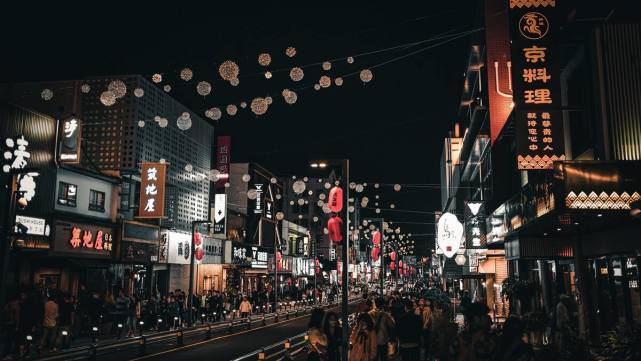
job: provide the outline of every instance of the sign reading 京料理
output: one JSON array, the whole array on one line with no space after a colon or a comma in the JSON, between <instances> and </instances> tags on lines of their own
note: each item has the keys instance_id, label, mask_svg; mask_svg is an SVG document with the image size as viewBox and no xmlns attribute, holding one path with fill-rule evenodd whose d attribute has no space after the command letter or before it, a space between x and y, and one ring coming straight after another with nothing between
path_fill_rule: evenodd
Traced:
<instances>
[{"instance_id":1,"label":"sign reading \u4eac\u6599\u7406","mask_svg":"<svg viewBox=\"0 0 641 361\"><path fill-rule=\"evenodd\" d=\"M553 161L565 160L562 121L560 107L560 75L558 41L559 22L557 18L556 1L526 0L510 0L509 15L510 19L513 98L515 115L518 169L552 169Z\"/></svg>"},{"instance_id":2,"label":"sign reading \u4eac\u6599\u7406","mask_svg":"<svg viewBox=\"0 0 641 361\"><path fill-rule=\"evenodd\" d=\"M166 179L166 163L142 163L141 177L140 200L138 215L139 218L160 218L164 217L165 179Z\"/></svg>"}]
</instances>

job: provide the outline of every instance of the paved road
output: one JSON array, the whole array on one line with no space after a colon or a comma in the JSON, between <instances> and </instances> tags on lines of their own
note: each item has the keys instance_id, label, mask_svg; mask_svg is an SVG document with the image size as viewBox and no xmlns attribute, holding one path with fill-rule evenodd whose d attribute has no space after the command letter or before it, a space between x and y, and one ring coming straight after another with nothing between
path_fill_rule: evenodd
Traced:
<instances>
[{"instance_id":1,"label":"paved road","mask_svg":"<svg viewBox=\"0 0 641 361\"><path fill-rule=\"evenodd\" d=\"M135 349L122 350L109 355L99 356L98 360L112 360L116 361L133 360L161 360L165 361L176 360L213 360L220 361L231 360L265 346L273 344L306 331L309 315L284 320L281 316L280 322L275 324L269 323L265 326L255 326L250 330L241 331L233 334L222 334L214 335L212 339L204 341L202 337L195 339L184 338L184 346L177 347L174 341L148 345L145 356L139 356ZM332 311L339 312L341 308L336 308Z\"/></svg>"}]
</instances>

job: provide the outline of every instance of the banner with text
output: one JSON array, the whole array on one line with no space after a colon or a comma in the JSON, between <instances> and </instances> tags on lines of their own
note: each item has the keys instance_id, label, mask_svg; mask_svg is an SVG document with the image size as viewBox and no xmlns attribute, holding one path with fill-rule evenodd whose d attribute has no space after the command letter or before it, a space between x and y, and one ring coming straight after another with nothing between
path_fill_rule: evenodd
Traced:
<instances>
[{"instance_id":1,"label":"banner with text","mask_svg":"<svg viewBox=\"0 0 641 361\"><path fill-rule=\"evenodd\" d=\"M560 75L558 42L559 22L557 18L556 0L510 0L511 55L513 87L513 99L515 106L515 115L518 169L526 170L535 169L552 169L554 161L564 160L563 122L560 107Z\"/></svg>"},{"instance_id":2,"label":"banner with text","mask_svg":"<svg viewBox=\"0 0 641 361\"><path fill-rule=\"evenodd\" d=\"M164 218L165 185L167 163L142 163L140 195L140 201L138 215L139 218Z\"/></svg>"}]
</instances>

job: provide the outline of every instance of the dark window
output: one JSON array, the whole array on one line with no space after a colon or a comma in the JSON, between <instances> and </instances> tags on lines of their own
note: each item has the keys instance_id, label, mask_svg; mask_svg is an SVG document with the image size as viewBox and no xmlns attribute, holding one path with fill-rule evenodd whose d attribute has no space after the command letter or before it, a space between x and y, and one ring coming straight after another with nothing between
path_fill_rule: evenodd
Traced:
<instances>
[{"instance_id":1,"label":"dark window","mask_svg":"<svg viewBox=\"0 0 641 361\"><path fill-rule=\"evenodd\" d=\"M88 209L92 211L95 211L104 212L105 208L105 193L100 191L97 191L92 189L91 191L90 189L90 196Z\"/></svg>"},{"instance_id":2,"label":"dark window","mask_svg":"<svg viewBox=\"0 0 641 361\"><path fill-rule=\"evenodd\" d=\"M63 182L59 182L57 202L58 204L70 207L76 207L77 193L77 185L67 183Z\"/></svg>"}]
</instances>

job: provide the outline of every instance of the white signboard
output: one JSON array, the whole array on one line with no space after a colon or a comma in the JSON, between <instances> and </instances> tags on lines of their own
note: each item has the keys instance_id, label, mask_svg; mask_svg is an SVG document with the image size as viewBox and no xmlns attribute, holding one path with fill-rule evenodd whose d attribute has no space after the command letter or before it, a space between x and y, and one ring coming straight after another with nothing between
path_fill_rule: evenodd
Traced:
<instances>
[{"instance_id":1,"label":"white signboard","mask_svg":"<svg viewBox=\"0 0 641 361\"><path fill-rule=\"evenodd\" d=\"M15 219L17 224L19 223L27 227L27 234L32 235L38 235L43 236L45 235L46 223L45 219L16 215Z\"/></svg>"},{"instance_id":2,"label":"white signboard","mask_svg":"<svg viewBox=\"0 0 641 361\"><path fill-rule=\"evenodd\" d=\"M191 234L185 233L181 233L173 231L167 231L168 247L168 263L173 264L190 264L190 255L191 249L190 244L192 239Z\"/></svg>"},{"instance_id":3,"label":"white signboard","mask_svg":"<svg viewBox=\"0 0 641 361\"><path fill-rule=\"evenodd\" d=\"M444 213L440 218L438 222L438 232L437 239L439 248L447 258L451 258L456 254L460 247L463 236L464 227L463 226L455 215L450 213Z\"/></svg>"}]
</instances>

